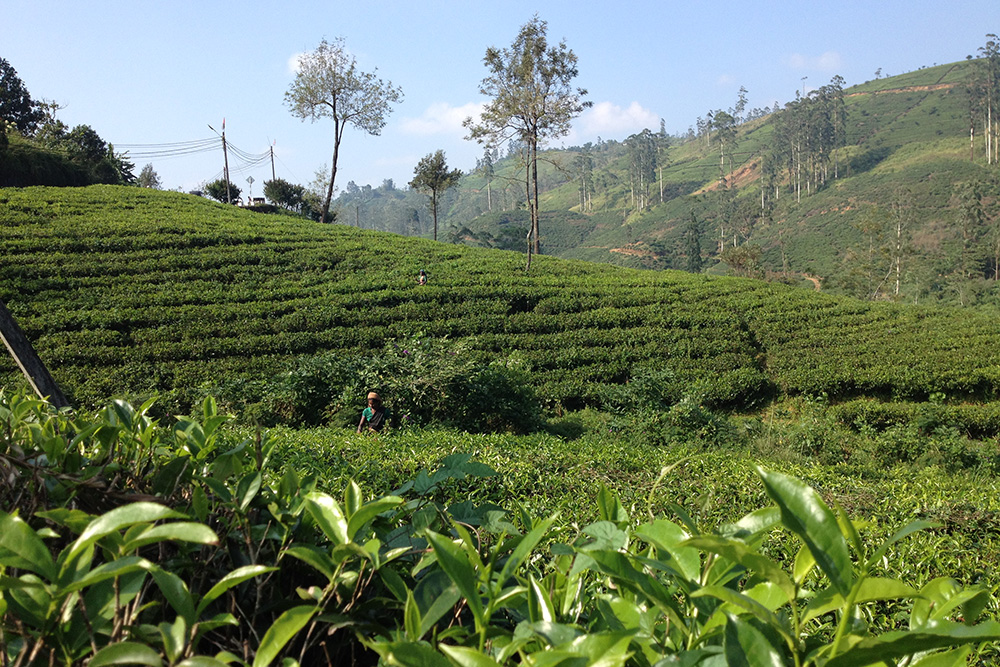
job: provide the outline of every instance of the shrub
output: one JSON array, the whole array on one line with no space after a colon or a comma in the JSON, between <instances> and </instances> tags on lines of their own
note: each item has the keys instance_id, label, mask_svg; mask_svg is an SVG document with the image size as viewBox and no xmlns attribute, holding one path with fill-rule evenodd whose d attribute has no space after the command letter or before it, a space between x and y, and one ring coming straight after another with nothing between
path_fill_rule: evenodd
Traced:
<instances>
[{"instance_id":1,"label":"shrub","mask_svg":"<svg viewBox=\"0 0 1000 667\"><path fill-rule=\"evenodd\" d=\"M325 423L346 427L353 426L358 420L368 391L377 391L391 412L393 425L443 423L471 431L500 431L527 432L540 426L539 407L527 362L517 356L485 363L476 359L468 343L417 335L409 338L391 340L379 351L366 355L332 353L300 358L286 371L263 383L231 382L217 388L225 404L246 410L249 417L266 425L284 424L313 426ZM251 395L259 390L258 399Z\"/></svg>"}]
</instances>

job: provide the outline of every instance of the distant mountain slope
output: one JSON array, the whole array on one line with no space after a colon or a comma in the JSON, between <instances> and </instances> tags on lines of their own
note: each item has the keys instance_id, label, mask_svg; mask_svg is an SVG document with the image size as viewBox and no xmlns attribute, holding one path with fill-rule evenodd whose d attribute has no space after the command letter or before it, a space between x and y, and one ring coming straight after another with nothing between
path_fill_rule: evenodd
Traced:
<instances>
[{"instance_id":1,"label":"distant mountain slope","mask_svg":"<svg viewBox=\"0 0 1000 667\"><path fill-rule=\"evenodd\" d=\"M693 234L697 234L701 270L724 274L733 268L720 257L726 248L751 245L760 256L756 266L746 274L776 277L813 288L806 276L821 279L823 289L863 297L962 304L991 300L999 261L991 248L998 193L996 165L987 166L978 137L970 157L970 107L968 87L978 60L932 67L843 89L844 144L830 152L822 183L794 183L786 164L770 165L784 109L737 125L723 174L729 187L720 189L720 147L714 132L684 140L670 138L670 148L660 155L647 206L637 205L627 140L545 152L548 162L542 173L544 219L541 229L542 253L634 267L689 269ZM479 173L469 174L445 199L442 237L471 245L520 249L524 223L518 212L524 198L523 172L515 155L496 161L491 182ZM982 221L977 229L960 232L964 190L973 183L981 192ZM891 290L869 286L876 273L881 281L892 264L899 264L899 289L893 273ZM593 163L586 185L578 164L583 157ZM409 200L411 216L424 217L420 200ZM377 216L369 226L380 228Z\"/></svg>"}]
</instances>

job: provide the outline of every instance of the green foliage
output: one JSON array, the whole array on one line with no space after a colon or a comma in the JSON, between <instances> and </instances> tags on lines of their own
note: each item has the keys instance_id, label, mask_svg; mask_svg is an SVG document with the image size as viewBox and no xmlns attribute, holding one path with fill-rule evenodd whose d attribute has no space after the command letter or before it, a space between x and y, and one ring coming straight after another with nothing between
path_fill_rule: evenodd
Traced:
<instances>
[{"instance_id":1,"label":"green foliage","mask_svg":"<svg viewBox=\"0 0 1000 667\"><path fill-rule=\"evenodd\" d=\"M241 193L241 189L231 182L228 182L224 179L219 179L205 184L204 189L205 193L211 198L223 203L236 203L239 199Z\"/></svg>"},{"instance_id":2,"label":"green foliage","mask_svg":"<svg viewBox=\"0 0 1000 667\"><path fill-rule=\"evenodd\" d=\"M16 71L7 60L0 58L0 124L10 123L19 132L23 134L31 134L43 120L44 114L38 103L32 99L24 83L18 76ZM0 130L0 135L6 134Z\"/></svg>"},{"instance_id":3,"label":"green foliage","mask_svg":"<svg viewBox=\"0 0 1000 667\"><path fill-rule=\"evenodd\" d=\"M136 184L140 187L155 189L162 189L162 184L152 164L148 162L142 169L137 180Z\"/></svg>"},{"instance_id":4,"label":"green foliage","mask_svg":"<svg viewBox=\"0 0 1000 667\"><path fill-rule=\"evenodd\" d=\"M645 367L670 369L674 397L700 395L710 410L752 409L773 398L827 394L832 404L859 397L920 402L936 392L974 403L992 400L998 388L998 350L991 343L995 313L860 302L777 285L672 272L641 272L587 263L538 258L531 276L522 275L521 261L511 254L373 234L341 226L322 226L289 217L263 216L179 194L136 188L95 187L82 189L21 189L0 191L1 248L0 293L60 384L77 404L96 406L105 396L122 395L137 403L158 393L158 408L182 414L201 400L206 385L263 382L308 357L334 356L360 358L421 331L428 340L449 340L468 347L467 359L484 365L516 353L531 368L530 385L553 408L599 407L603 390L625 383ZM0 370L10 382L21 376L9 359L1 358ZM418 286L413 278L421 267L433 276L430 285ZM310 424L320 416L310 408Z\"/></svg>"},{"instance_id":5,"label":"green foliage","mask_svg":"<svg viewBox=\"0 0 1000 667\"><path fill-rule=\"evenodd\" d=\"M414 177L409 184L412 189L430 191L430 204L433 220L433 239L437 241L438 223L438 205L439 197L457 184L462 174L460 170L448 170L443 151L439 150L422 158L414 170Z\"/></svg>"},{"instance_id":6,"label":"green foliage","mask_svg":"<svg viewBox=\"0 0 1000 667\"><path fill-rule=\"evenodd\" d=\"M384 126L392 105L402 100L402 90L380 79L373 72L363 72L357 68L356 59L348 50L342 37L330 43L323 39L315 50L301 55L298 59L295 78L283 97L293 116L314 121L320 118L331 118L334 123L334 139L333 162L321 210L320 223L329 220L330 206L337 170L340 146L345 128L350 125L376 137Z\"/></svg>"},{"instance_id":7,"label":"green foliage","mask_svg":"<svg viewBox=\"0 0 1000 667\"><path fill-rule=\"evenodd\" d=\"M265 182L264 187L264 194L270 201L277 205L293 211L307 213L309 209L305 196L306 192L304 186L293 184L283 179L277 178Z\"/></svg>"},{"instance_id":8,"label":"green foliage","mask_svg":"<svg viewBox=\"0 0 1000 667\"><path fill-rule=\"evenodd\" d=\"M390 663L403 655L422 664L516 664L567 661L630 665L716 660L809 665L853 665L917 655L955 664L1000 642L1000 624L988 617L995 605L990 589L938 575L896 577L884 571L906 545L937 526L920 518L889 534L854 520L797 477L758 468L756 474L773 505L718 525L673 503L643 519L604 486L596 497L596 520L568 525L555 515L540 520L524 506L507 507L470 497L499 475L467 454L449 454L438 465L420 470L392 494L367 498L353 481L334 496L291 466L275 466L276 439L264 436L231 448L225 418L207 400L200 411L166 430L123 403L93 417L56 413L43 404L0 394L4 420L2 461L24 466L52 448L35 433L77 433L68 449L99 454L116 442L114 463L134 462L136 449L151 446L152 466L128 476L132 497L116 498L118 506L91 514L51 499L24 512L0 513L0 621L6 660L23 664L274 664L335 664L363 657L363 646ZM138 502L135 495L167 476L175 479L162 494ZM83 476L46 462L53 476L104 481L106 475ZM662 468L656 481L685 478L673 465Z\"/></svg>"},{"instance_id":9,"label":"green foliage","mask_svg":"<svg viewBox=\"0 0 1000 667\"><path fill-rule=\"evenodd\" d=\"M424 423L443 423L474 431L529 431L539 424L539 406L530 382L530 370L527 364L516 357L487 363L476 359L468 343L447 341L419 335L390 341L380 350L356 355L330 354L302 359L289 369L263 384L232 383L222 388L224 398L268 424L315 425L327 422L349 427L356 423L368 391L377 391L391 410L396 426L401 427Z\"/></svg>"}]
</instances>

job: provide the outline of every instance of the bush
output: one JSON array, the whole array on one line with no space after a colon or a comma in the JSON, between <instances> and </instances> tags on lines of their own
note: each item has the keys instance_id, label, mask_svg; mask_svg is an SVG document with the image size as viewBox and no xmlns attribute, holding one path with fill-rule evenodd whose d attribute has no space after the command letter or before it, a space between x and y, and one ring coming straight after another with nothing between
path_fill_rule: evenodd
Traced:
<instances>
[{"instance_id":1,"label":"bush","mask_svg":"<svg viewBox=\"0 0 1000 667\"><path fill-rule=\"evenodd\" d=\"M417 335L410 338L392 340L376 353L360 356L331 353L299 359L286 371L265 382L262 387L256 383L231 383L215 388L224 403L247 412L251 418L266 425L314 426L325 423L345 427L356 425L368 391L377 391L391 412L393 425L438 423L476 432L491 431L529 432L540 425L539 408L527 361L513 358L484 363L475 359L468 343Z\"/></svg>"}]
</instances>

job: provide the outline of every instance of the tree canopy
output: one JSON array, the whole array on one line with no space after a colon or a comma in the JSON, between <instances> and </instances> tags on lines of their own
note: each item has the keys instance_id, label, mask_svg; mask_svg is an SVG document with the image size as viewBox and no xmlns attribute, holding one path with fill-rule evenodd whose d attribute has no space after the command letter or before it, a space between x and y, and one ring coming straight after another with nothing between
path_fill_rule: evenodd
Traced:
<instances>
[{"instance_id":1,"label":"tree canopy","mask_svg":"<svg viewBox=\"0 0 1000 667\"><path fill-rule=\"evenodd\" d=\"M593 103L582 101L587 90L572 87L571 82L577 75L577 57L564 41L555 46L550 46L547 39L547 23L536 15L522 27L510 48L488 48L483 61L490 73L481 81L480 92L493 98L485 106L479 119L467 118L463 125L469 129L469 138L491 146L498 146L511 139L523 141L527 147L526 164L530 186L528 196L532 223L531 232L536 253L540 251L538 231L538 190L537 155L539 146L550 139L564 136L569 132L572 119Z\"/></svg>"},{"instance_id":2,"label":"tree canopy","mask_svg":"<svg viewBox=\"0 0 1000 667\"><path fill-rule=\"evenodd\" d=\"M0 121L11 123L20 133L28 135L34 132L45 116L40 104L32 99L25 85L7 60L0 58ZM0 134L4 133L3 123L0 122Z\"/></svg>"},{"instance_id":3,"label":"tree canopy","mask_svg":"<svg viewBox=\"0 0 1000 667\"><path fill-rule=\"evenodd\" d=\"M443 150L439 150L426 156L420 160L414 171L415 176L410 183L410 187L430 192L430 201L433 220L433 239L437 241L438 221L437 215L438 205L438 197L451 187L457 184L462 174L460 170L448 170Z\"/></svg>"},{"instance_id":4,"label":"tree canopy","mask_svg":"<svg viewBox=\"0 0 1000 667\"><path fill-rule=\"evenodd\" d=\"M293 115L303 120L308 119L314 122L321 118L331 118L334 123L334 143L331 172L322 209L321 222L327 221L336 177L341 142L347 125L351 125L372 135L379 135L391 110L390 104L401 102L402 90L377 77L374 72L365 72L358 69L355 57L348 51L341 37L330 43L324 39L316 49L299 57L296 76L285 95L285 101Z\"/></svg>"}]
</instances>

